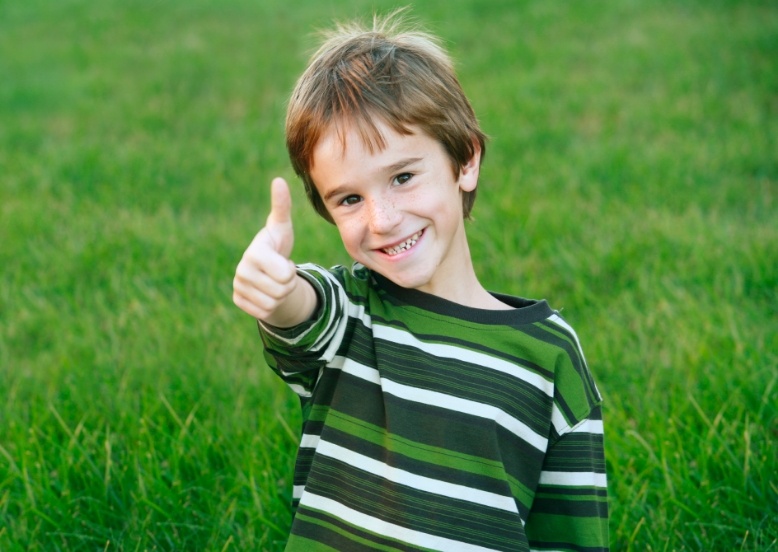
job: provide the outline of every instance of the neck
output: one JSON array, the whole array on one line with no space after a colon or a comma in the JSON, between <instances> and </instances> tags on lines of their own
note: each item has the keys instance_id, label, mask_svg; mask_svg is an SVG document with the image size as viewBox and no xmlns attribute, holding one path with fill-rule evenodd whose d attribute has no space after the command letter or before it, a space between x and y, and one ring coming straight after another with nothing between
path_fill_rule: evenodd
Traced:
<instances>
[{"instance_id":1,"label":"neck","mask_svg":"<svg viewBox=\"0 0 778 552\"><path fill-rule=\"evenodd\" d=\"M449 285L439 290L432 290L433 294L445 299L467 307L480 309L493 310L507 310L513 308L502 302L489 293L482 285L475 274L474 270L471 265L470 268L465 274L458 274L454 276L456 283L453 285Z\"/></svg>"}]
</instances>

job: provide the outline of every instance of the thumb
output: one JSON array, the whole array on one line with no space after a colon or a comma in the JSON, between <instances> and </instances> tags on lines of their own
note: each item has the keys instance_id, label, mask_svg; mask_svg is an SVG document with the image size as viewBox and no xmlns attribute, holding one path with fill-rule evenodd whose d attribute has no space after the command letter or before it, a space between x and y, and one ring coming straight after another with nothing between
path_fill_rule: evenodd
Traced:
<instances>
[{"instance_id":1,"label":"thumb","mask_svg":"<svg viewBox=\"0 0 778 552\"><path fill-rule=\"evenodd\" d=\"M275 250L288 259L292 250L294 238L291 214L291 195L287 184L285 180L281 178L275 178L271 184L271 209L266 222L265 231L269 237Z\"/></svg>"},{"instance_id":2,"label":"thumb","mask_svg":"<svg viewBox=\"0 0 778 552\"><path fill-rule=\"evenodd\" d=\"M291 195L286 181L282 178L274 178L271 184L271 210L267 219L267 226L286 224L291 224Z\"/></svg>"}]
</instances>

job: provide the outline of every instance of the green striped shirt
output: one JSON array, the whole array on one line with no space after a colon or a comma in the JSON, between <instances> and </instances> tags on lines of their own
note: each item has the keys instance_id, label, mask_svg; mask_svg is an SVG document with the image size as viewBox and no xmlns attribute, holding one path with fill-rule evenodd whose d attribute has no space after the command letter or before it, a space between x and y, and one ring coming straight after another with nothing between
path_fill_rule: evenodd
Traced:
<instances>
[{"instance_id":1,"label":"green striped shirt","mask_svg":"<svg viewBox=\"0 0 778 552\"><path fill-rule=\"evenodd\" d=\"M441 551L602 550L608 547L606 482L600 397L574 331L546 302L496 295L513 310L485 310L468 308L419 291L402 288L357 264L352 270L303 265L297 270L316 287L321 306L313 320L289 330L260 325L268 365L300 396L304 423L294 478L294 517L286 551Z\"/></svg>"}]
</instances>

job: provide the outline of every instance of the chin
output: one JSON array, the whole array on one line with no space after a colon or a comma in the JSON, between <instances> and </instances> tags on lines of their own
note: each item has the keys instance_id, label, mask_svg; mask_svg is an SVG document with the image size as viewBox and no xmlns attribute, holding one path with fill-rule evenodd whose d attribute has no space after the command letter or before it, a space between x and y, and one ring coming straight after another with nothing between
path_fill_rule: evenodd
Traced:
<instances>
[{"instance_id":1,"label":"chin","mask_svg":"<svg viewBox=\"0 0 778 552\"><path fill-rule=\"evenodd\" d=\"M398 266L392 266L391 262L387 263L377 262L373 259L364 259L355 259L371 270L378 273L398 286L409 289L419 289L428 285L431 279L427 273L429 268L415 263L409 266L402 267Z\"/></svg>"},{"instance_id":2,"label":"chin","mask_svg":"<svg viewBox=\"0 0 778 552\"><path fill-rule=\"evenodd\" d=\"M421 289L427 286L429 282L429 280L413 276L405 277L402 275L388 275L381 273L387 278L397 285L407 289Z\"/></svg>"}]
</instances>

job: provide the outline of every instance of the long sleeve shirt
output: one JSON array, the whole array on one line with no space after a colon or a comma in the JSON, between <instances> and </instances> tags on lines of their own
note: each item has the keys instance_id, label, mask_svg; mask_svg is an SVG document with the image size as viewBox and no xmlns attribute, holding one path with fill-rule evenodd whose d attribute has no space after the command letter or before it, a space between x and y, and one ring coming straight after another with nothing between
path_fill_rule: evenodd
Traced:
<instances>
[{"instance_id":1,"label":"long sleeve shirt","mask_svg":"<svg viewBox=\"0 0 778 552\"><path fill-rule=\"evenodd\" d=\"M402 288L359 265L329 269L304 264L297 269L318 291L320 307L313 319L295 328L281 329L260 325L267 363L300 397L303 415L302 435L295 469L293 497L295 513L286 551L438 550L443 551L604 550L608 548L607 495L600 396L574 330L545 302L494 294L513 308L506 310L484 310L465 307L419 291Z\"/></svg>"}]
</instances>

